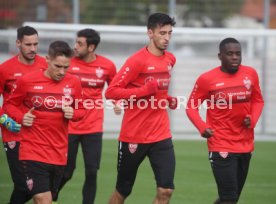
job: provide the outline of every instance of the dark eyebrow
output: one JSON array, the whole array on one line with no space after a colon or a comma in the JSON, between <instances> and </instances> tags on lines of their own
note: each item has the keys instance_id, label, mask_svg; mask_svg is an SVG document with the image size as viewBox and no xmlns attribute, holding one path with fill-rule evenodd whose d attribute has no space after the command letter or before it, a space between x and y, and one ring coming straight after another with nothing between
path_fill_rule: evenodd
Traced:
<instances>
[{"instance_id":1,"label":"dark eyebrow","mask_svg":"<svg viewBox=\"0 0 276 204\"><path fill-rule=\"evenodd\" d=\"M24 43L27 45L33 45L31 44L35 45L38 45L38 42L34 42L36 43Z\"/></svg>"},{"instance_id":2,"label":"dark eyebrow","mask_svg":"<svg viewBox=\"0 0 276 204\"><path fill-rule=\"evenodd\" d=\"M65 68L65 69L69 67L69 65L67 66L62 66L57 64L53 64L57 67L60 68Z\"/></svg>"}]
</instances>

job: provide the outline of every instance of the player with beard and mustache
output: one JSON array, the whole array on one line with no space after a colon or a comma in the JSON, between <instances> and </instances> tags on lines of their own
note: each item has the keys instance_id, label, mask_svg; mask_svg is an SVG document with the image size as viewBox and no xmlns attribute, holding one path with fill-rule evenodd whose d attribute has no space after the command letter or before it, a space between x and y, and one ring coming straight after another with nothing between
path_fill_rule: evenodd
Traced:
<instances>
[{"instance_id":1,"label":"player with beard and mustache","mask_svg":"<svg viewBox=\"0 0 276 204\"><path fill-rule=\"evenodd\" d=\"M16 45L19 51L19 53L13 57L4 62L0 66L0 93L3 97L3 108L5 112L5 108L6 102L15 86L16 81L21 77L26 74L38 70L47 68L47 64L44 57L37 55L38 46L39 42L38 33L33 27L28 26L24 26L17 29L17 36ZM21 138L19 133L13 133L3 128L2 131L2 138L8 162L11 175L14 185L13 191L10 200L10 204L22 204L26 202L31 199L31 195L28 192L24 178L24 176L18 160L18 152Z\"/></svg>"},{"instance_id":2,"label":"player with beard and mustache","mask_svg":"<svg viewBox=\"0 0 276 204\"><path fill-rule=\"evenodd\" d=\"M154 204L163 203L168 203L173 193L174 185L175 161L175 157L168 113L168 108L175 109L177 106L177 99L168 95L171 73L176 60L173 54L167 51L168 46L172 35L172 29L175 24L175 20L166 14L162 13L155 13L149 16L147 24L147 34L149 38L149 43L141 49L128 58L106 91L106 98L116 100L123 100L126 104L120 132L118 148L117 175L116 189L110 197L109 204L123 204L132 191L138 169L141 163L148 157L154 173L156 182L156 195L153 202Z\"/></svg>"}]
</instances>

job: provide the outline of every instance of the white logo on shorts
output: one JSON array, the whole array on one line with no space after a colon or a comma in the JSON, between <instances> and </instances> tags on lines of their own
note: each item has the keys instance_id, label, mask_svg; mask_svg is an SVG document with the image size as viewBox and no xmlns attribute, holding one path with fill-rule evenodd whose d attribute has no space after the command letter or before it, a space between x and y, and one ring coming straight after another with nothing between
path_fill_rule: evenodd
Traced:
<instances>
[{"instance_id":1,"label":"white logo on shorts","mask_svg":"<svg viewBox=\"0 0 276 204\"><path fill-rule=\"evenodd\" d=\"M130 153L132 153L132 154L136 152L138 145L139 144L135 144L129 143L128 146Z\"/></svg>"},{"instance_id":2,"label":"white logo on shorts","mask_svg":"<svg viewBox=\"0 0 276 204\"><path fill-rule=\"evenodd\" d=\"M227 158L228 154L228 152L219 152L219 154L222 158L226 159L224 158Z\"/></svg>"},{"instance_id":3,"label":"white logo on shorts","mask_svg":"<svg viewBox=\"0 0 276 204\"><path fill-rule=\"evenodd\" d=\"M14 148L16 145L16 141L10 141L12 142L7 142L8 145L10 149L14 149Z\"/></svg>"},{"instance_id":4,"label":"white logo on shorts","mask_svg":"<svg viewBox=\"0 0 276 204\"><path fill-rule=\"evenodd\" d=\"M26 181L28 189L31 191L33 187L33 179L27 179Z\"/></svg>"}]
</instances>

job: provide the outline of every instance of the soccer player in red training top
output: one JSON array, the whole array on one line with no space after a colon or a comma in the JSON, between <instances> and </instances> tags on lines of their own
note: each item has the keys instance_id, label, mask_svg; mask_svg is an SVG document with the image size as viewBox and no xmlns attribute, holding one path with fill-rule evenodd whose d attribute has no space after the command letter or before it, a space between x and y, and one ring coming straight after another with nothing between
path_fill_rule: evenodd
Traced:
<instances>
[{"instance_id":1,"label":"soccer player in red training top","mask_svg":"<svg viewBox=\"0 0 276 204\"><path fill-rule=\"evenodd\" d=\"M103 102L102 93L105 83L111 84L110 83L116 73L116 68L113 62L106 58L95 53L96 48L100 42L100 35L94 30L89 28L78 31L74 50L75 56L72 60L68 72L79 77L82 85L83 97L86 102L87 107L85 107L87 111L83 119L77 122L69 122L69 136L68 159L67 165L65 169L62 181L58 191L60 191L67 181L71 179L76 165L77 154L79 145L81 143L84 158L85 168L85 179L82 191L83 199L82 204L93 204L95 199L96 193L97 171L100 166L102 144L103 126ZM115 107L115 113L120 113L121 108ZM58 198L58 194L52 199L56 202Z\"/></svg>"},{"instance_id":2,"label":"soccer player in red training top","mask_svg":"<svg viewBox=\"0 0 276 204\"><path fill-rule=\"evenodd\" d=\"M37 55L37 51L39 42L38 35L37 31L32 27L28 26L24 26L17 29L17 37L16 44L19 50L18 54L8 60L4 62L0 65L0 95L3 94L3 110L5 110L6 101L10 95L16 81L18 79L27 73L42 69L48 67L44 57ZM18 152L20 144L20 134L16 134L8 131L4 128L2 130L2 138L11 174L12 179L14 184L14 188L10 198L10 204L23 204L32 198L28 193L28 189L26 187L23 173L18 162Z\"/></svg>"},{"instance_id":3,"label":"soccer player in red training top","mask_svg":"<svg viewBox=\"0 0 276 204\"><path fill-rule=\"evenodd\" d=\"M118 100L122 99L125 103L125 110L119 140L118 151L117 178L116 189L109 201L110 204L122 204L131 192L134 184L137 172L139 166L146 156L149 158L155 177L157 188L157 193L154 199L154 204L163 203L168 203L173 192L174 186L175 157L171 134L167 107L176 108L176 98L168 96L168 91L171 75L171 70L176 60L172 53L166 51L172 34L172 28L175 24L174 19L163 13L155 13L150 16L148 20L147 31L150 41L148 45L137 52L128 59L111 83L106 92L106 98Z\"/></svg>"},{"instance_id":4,"label":"soccer player in red training top","mask_svg":"<svg viewBox=\"0 0 276 204\"><path fill-rule=\"evenodd\" d=\"M240 43L235 38L226 38L220 42L218 56L221 62L221 65L203 74L197 79L187 105L186 111L189 118L199 131L202 137L207 138L209 157L210 162L217 185L219 197L214 203L217 204L237 204L247 176L251 155L251 153L254 149L254 129L263 109L264 103L259 85L259 80L256 71L251 67L241 65L241 60L242 56ZM198 110L203 101L207 101L207 117L206 122L201 119Z\"/></svg>"},{"instance_id":5,"label":"soccer player in red training top","mask_svg":"<svg viewBox=\"0 0 276 204\"><path fill-rule=\"evenodd\" d=\"M52 194L56 193L63 174L64 168L67 162L68 140L68 124L69 120L77 121L83 117L85 113L82 102L81 87L79 79L72 75L66 73L69 67L72 51L68 44L62 41L56 41L50 44L47 58L48 68L44 71L37 71L26 75L20 78L17 82L17 86L7 102L7 112L14 118L22 123L21 136L22 138L19 153L19 158L23 167L25 175L25 181L32 196L35 204L51 204L52 200Z\"/></svg>"}]
</instances>

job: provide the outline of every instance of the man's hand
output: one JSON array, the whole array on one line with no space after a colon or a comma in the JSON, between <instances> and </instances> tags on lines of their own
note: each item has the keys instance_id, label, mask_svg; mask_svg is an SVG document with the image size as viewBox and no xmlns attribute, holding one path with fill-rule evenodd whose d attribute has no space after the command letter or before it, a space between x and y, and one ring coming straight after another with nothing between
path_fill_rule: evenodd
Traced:
<instances>
[{"instance_id":1,"label":"man's hand","mask_svg":"<svg viewBox=\"0 0 276 204\"><path fill-rule=\"evenodd\" d=\"M205 138L210 138L212 135L213 137L214 131L210 128L206 128L202 134L200 135Z\"/></svg>"},{"instance_id":2,"label":"man's hand","mask_svg":"<svg viewBox=\"0 0 276 204\"><path fill-rule=\"evenodd\" d=\"M19 124L11 118L10 117L9 118L7 114L3 114L0 118L0 124L1 124L6 127L9 131L14 132L19 132L21 128L21 125Z\"/></svg>"},{"instance_id":3,"label":"man's hand","mask_svg":"<svg viewBox=\"0 0 276 204\"><path fill-rule=\"evenodd\" d=\"M64 116L65 118L70 120L71 118L72 120L74 113L74 109L70 106L66 105L62 107L62 111L64 112Z\"/></svg>"},{"instance_id":4,"label":"man's hand","mask_svg":"<svg viewBox=\"0 0 276 204\"><path fill-rule=\"evenodd\" d=\"M22 123L23 125L28 127L32 126L33 123L35 118L36 118L36 116L32 114L32 112L34 109L34 107L32 107L28 112L24 114Z\"/></svg>"},{"instance_id":5,"label":"man's hand","mask_svg":"<svg viewBox=\"0 0 276 204\"><path fill-rule=\"evenodd\" d=\"M175 110L176 109L178 104L177 105L178 102L176 97L174 97L168 96L167 99L169 108L173 110Z\"/></svg>"},{"instance_id":6,"label":"man's hand","mask_svg":"<svg viewBox=\"0 0 276 204\"><path fill-rule=\"evenodd\" d=\"M246 115L246 116L243 122L246 127L249 128L251 127L251 116L250 115Z\"/></svg>"}]
</instances>

